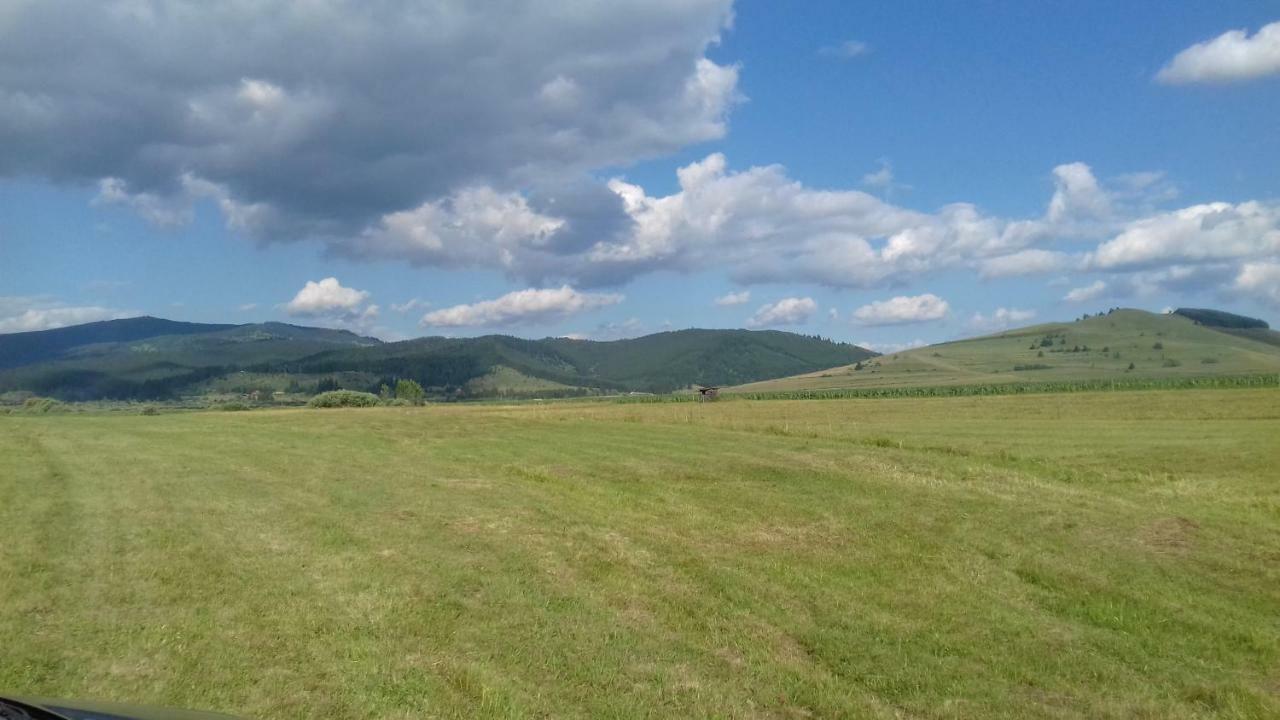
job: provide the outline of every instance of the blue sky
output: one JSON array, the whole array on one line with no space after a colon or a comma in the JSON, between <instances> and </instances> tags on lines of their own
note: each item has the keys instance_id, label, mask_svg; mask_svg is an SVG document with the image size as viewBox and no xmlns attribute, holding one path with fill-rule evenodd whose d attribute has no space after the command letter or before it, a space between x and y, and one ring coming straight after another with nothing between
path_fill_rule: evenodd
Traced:
<instances>
[{"instance_id":1,"label":"blue sky","mask_svg":"<svg viewBox=\"0 0 1280 720\"><path fill-rule=\"evenodd\" d=\"M898 3L630 2L494 12L461 3L323 3L210 9L206 3L106 1L88 12L70 2L19 0L0 12L0 176L0 332L137 314L216 322L284 321L349 328L391 339L429 334L576 335L606 339L682 327L774 327L888 348L964 336L1112 307L1214 306L1280 321L1280 6L1264 3Z\"/></svg>"}]
</instances>

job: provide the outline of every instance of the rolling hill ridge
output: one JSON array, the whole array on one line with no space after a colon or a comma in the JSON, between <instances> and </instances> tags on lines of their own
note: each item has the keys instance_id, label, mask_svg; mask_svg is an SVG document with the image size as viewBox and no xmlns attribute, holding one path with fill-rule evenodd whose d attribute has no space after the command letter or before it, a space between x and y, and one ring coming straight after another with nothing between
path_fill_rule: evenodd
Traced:
<instances>
[{"instance_id":1,"label":"rolling hill ridge","mask_svg":"<svg viewBox=\"0 0 1280 720\"><path fill-rule=\"evenodd\" d=\"M305 393L327 386L371 391L402 378L418 381L436 397L458 398L586 395L613 392L666 392L693 385L729 385L780 377L870 358L874 353L852 345L778 331L716 330L683 330L609 342L552 338L530 340L501 335L466 338L432 337L389 343L343 331L273 323L229 326L174 323L149 317L47 331L56 335L49 341L40 333L22 333L0 346L0 392L24 391L69 400L120 399L162 399L203 394L242 393L260 390Z\"/></svg>"},{"instance_id":2,"label":"rolling hill ridge","mask_svg":"<svg viewBox=\"0 0 1280 720\"><path fill-rule=\"evenodd\" d=\"M975 338L947 342L890 354L871 360L781 379L745 384L733 390L757 392L1053 382L1085 382L1118 378L1163 378L1280 373L1280 335L1261 321L1218 311L1181 310L1166 314L1119 308L1071 322L1046 323Z\"/></svg>"}]
</instances>

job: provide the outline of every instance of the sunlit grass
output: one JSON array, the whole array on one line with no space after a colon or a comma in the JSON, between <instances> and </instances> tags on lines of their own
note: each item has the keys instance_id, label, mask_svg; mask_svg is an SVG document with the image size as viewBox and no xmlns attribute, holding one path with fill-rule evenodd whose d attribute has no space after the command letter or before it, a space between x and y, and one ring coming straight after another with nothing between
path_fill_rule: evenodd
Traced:
<instances>
[{"instance_id":1,"label":"sunlit grass","mask_svg":"<svg viewBox=\"0 0 1280 720\"><path fill-rule=\"evenodd\" d=\"M1276 717L1280 709L1280 390L1265 389L912 399L640 405L588 403L128 416L0 417L0 638L0 690L221 709L261 718L417 717Z\"/></svg>"}]
</instances>

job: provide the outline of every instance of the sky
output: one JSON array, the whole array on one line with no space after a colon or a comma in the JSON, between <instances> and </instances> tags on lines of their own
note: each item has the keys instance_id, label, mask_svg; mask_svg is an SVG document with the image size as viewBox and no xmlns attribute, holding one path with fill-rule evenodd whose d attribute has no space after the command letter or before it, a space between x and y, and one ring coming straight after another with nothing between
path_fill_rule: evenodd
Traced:
<instances>
[{"instance_id":1,"label":"sky","mask_svg":"<svg viewBox=\"0 0 1280 720\"><path fill-rule=\"evenodd\" d=\"M1280 321L1280 2L869 3L666 0L549 3L380 0L233 1L175 0L0 0L0 332L17 332L141 314L203 322L283 322L344 328L390 340L429 335L507 334L612 339L688 327L772 328L819 335L887 351L1123 307L1215 307Z\"/></svg>"}]
</instances>

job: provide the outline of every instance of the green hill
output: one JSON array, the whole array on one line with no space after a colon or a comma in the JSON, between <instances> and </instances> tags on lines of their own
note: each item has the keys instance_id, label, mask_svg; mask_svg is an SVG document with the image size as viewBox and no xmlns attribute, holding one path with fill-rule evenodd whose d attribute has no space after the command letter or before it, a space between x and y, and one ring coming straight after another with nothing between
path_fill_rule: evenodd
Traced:
<instances>
[{"instance_id":1,"label":"green hill","mask_svg":"<svg viewBox=\"0 0 1280 720\"><path fill-rule=\"evenodd\" d=\"M339 347L369 347L381 342L343 330L304 327L278 323L231 325L181 323L153 318L134 318L38 332L0 335L0 369L0 391L27 391L69 400L116 399L156 399L170 397L208 380L252 365L303 357Z\"/></svg>"},{"instance_id":2,"label":"green hill","mask_svg":"<svg viewBox=\"0 0 1280 720\"><path fill-rule=\"evenodd\" d=\"M1280 372L1280 333L1260 327L1218 327L1202 324L1182 314L1159 315L1139 310L1118 309L1109 313L1072 322L1043 324L982 337L929 346L884 356L874 360L781 379L742 385L733 390L770 392L774 391L998 384L1029 382L1081 382L1119 378L1170 378L1221 375L1242 375Z\"/></svg>"},{"instance_id":3,"label":"green hill","mask_svg":"<svg viewBox=\"0 0 1280 720\"><path fill-rule=\"evenodd\" d=\"M473 382L500 369L549 383L550 394L619 391L667 392L695 385L724 385L767 379L865 359L875 354L853 345L776 331L717 330L690 329L609 342L555 338L529 340L499 335L460 339L434 337L381 345L375 348L337 350L256 369L306 375L352 372L369 373L384 378L408 377L440 392L477 396L525 394L548 394L537 391L519 392L528 380L509 386Z\"/></svg>"},{"instance_id":4,"label":"green hill","mask_svg":"<svg viewBox=\"0 0 1280 720\"><path fill-rule=\"evenodd\" d=\"M687 330L612 342L548 338L537 341L499 335L470 338L431 337L387 344L344 331L272 323L234 326L185 324L149 318L110 322L88 333L72 328L57 331L56 341L45 341L43 333L28 333L7 343L10 352L0 371L0 392L24 391L71 400L114 399L160 399L193 395L241 393L259 390L306 392L333 386L374 391L401 378L415 379L437 397L458 398L560 396L629 391L666 392L694 385L727 385L776 378L866 359L875 354L855 346L777 331ZM181 332L164 334L165 327L177 327ZM30 347L49 348L33 354Z\"/></svg>"}]
</instances>

